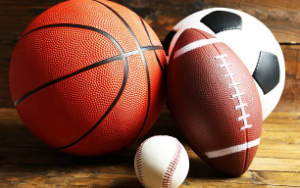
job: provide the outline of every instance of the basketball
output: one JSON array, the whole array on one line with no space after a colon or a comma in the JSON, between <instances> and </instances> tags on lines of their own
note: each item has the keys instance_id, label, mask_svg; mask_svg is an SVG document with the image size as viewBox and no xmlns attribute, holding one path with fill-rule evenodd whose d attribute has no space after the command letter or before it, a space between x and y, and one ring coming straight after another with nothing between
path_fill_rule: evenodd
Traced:
<instances>
[{"instance_id":1,"label":"basketball","mask_svg":"<svg viewBox=\"0 0 300 188\"><path fill-rule=\"evenodd\" d=\"M39 16L26 28L14 50L11 61L10 74L10 89L13 101L20 117L31 132L46 144L65 153L82 156L93 156L113 153L125 148L143 136L153 125L159 116L165 102L165 95L164 88L165 82L164 71L166 63L165 54L159 39L147 23L132 11L116 3L103 0L74 0L61 3L51 8Z\"/></svg>"}]
</instances>

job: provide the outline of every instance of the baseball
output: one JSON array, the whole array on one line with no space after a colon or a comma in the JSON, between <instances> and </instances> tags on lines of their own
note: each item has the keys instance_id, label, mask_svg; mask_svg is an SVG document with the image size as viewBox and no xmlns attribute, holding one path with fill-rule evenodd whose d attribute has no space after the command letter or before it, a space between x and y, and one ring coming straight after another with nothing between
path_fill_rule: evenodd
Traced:
<instances>
[{"instance_id":1,"label":"baseball","mask_svg":"<svg viewBox=\"0 0 300 188\"><path fill-rule=\"evenodd\" d=\"M189 168L189 161L187 153L183 146L176 138L169 136L153 136L144 141L140 146L135 156L134 164L135 172L140 182L144 187L149 188L176 188L180 186L185 179L187 175Z\"/></svg>"}]
</instances>

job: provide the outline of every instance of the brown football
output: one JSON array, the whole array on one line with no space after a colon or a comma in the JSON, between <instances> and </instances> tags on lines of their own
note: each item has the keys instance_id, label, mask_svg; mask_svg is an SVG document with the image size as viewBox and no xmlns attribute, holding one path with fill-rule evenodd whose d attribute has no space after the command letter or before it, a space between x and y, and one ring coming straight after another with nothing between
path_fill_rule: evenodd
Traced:
<instances>
[{"instance_id":1,"label":"brown football","mask_svg":"<svg viewBox=\"0 0 300 188\"><path fill-rule=\"evenodd\" d=\"M172 115L180 131L193 151L206 162L217 169L227 174L234 176L238 176L242 174L247 170L255 155L260 141L262 126L262 115L261 102L255 84L251 75L243 63L233 51L225 44L217 38L203 31L195 29L187 29L182 33L177 42L171 55L168 68L167 83L168 105Z\"/></svg>"}]
</instances>

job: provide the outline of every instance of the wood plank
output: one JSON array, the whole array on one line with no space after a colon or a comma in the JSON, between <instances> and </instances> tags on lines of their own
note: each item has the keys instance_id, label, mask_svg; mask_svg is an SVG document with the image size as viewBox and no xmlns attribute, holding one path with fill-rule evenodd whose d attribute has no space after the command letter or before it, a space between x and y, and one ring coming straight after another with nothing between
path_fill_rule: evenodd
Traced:
<instances>
[{"instance_id":1,"label":"wood plank","mask_svg":"<svg viewBox=\"0 0 300 188\"><path fill-rule=\"evenodd\" d=\"M283 45L281 46L285 59L286 75L285 86L284 91L280 100L296 102L291 105L297 104L300 100L300 91L299 93L300 83L299 79L300 77L300 69L299 65L300 57L299 50L298 48L300 45Z\"/></svg>"},{"instance_id":2,"label":"wood plank","mask_svg":"<svg viewBox=\"0 0 300 188\"><path fill-rule=\"evenodd\" d=\"M141 187L138 182L134 174L133 167L132 155L117 155L93 158L78 158L75 164L65 163L58 163L51 165L30 165L26 164L8 165L1 165L0 172L0 187L11 186L29 186L38 187L53 186L59 183L61 187L70 186L88 186L111 187ZM240 177L232 178L218 172L202 162L193 152L189 152L190 160L190 169L188 177L185 182L181 187L195 187L202 186L217 187L226 186L237 187L241 186L246 187L253 187L262 185L281 186L300 186L299 159L296 164L295 161L256 157L253 163L250 167L250 170ZM71 160L74 157L65 155ZM275 165L278 169L274 170Z\"/></svg>"},{"instance_id":3,"label":"wood plank","mask_svg":"<svg viewBox=\"0 0 300 188\"><path fill-rule=\"evenodd\" d=\"M49 168L48 166L8 165L1 166L0 173L0 186L5 187L85 187L142 187L135 176L132 166L122 169L112 167L114 166L94 164L92 168L85 166L52 166ZM188 177L180 187L183 188L193 188L201 186L202 187L222 187L226 186L235 187L255 187L270 186L274 187L279 186L292 187L296 187L300 186L299 173L268 171L269 172L259 171L248 171L240 177L234 178L228 177L206 167L206 165L195 161L191 167Z\"/></svg>"},{"instance_id":4,"label":"wood plank","mask_svg":"<svg viewBox=\"0 0 300 188\"><path fill-rule=\"evenodd\" d=\"M203 9L213 7L225 7L238 9L246 12L256 17L267 25L275 34L279 42L300 42L300 14L299 12L300 2L296 0L285 1L277 0L268 0L262 1L258 0L254 0L250 2L237 0L204 0L200 1L192 0L178 0L174 1L170 0L162 0L140 1L132 0L128 1L116 0L114 1L122 4L131 9L147 20L158 34L161 39L163 39L170 29L179 21L186 16L192 13ZM0 12L0 20L2 24L3 31L12 31L16 33L22 32L29 23L38 15L50 7L62 1L63 0L54 0L40 1L36 0L24 1L21 4L18 0L6 1L8 0L0 2L1 11Z\"/></svg>"},{"instance_id":5,"label":"wood plank","mask_svg":"<svg viewBox=\"0 0 300 188\"><path fill-rule=\"evenodd\" d=\"M300 104L296 102L292 102L291 104L291 101L285 100L281 100L277 106L274 110L274 112L277 112L279 108L283 113L283 111L286 112L295 112L299 111L300 107ZM288 103L289 105L289 106L287 105ZM294 117L297 118L299 117Z\"/></svg>"},{"instance_id":6,"label":"wood plank","mask_svg":"<svg viewBox=\"0 0 300 188\"><path fill-rule=\"evenodd\" d=\"M63 154L48 147L33 136L26 128L20 120L15 109L8 108L0 110L0 142L0 187L100 187L141 187L134 173L133 166L133 157L138 146L141 141L118 153L107 156L88 158L77 157ZM286 112L279 106L264 123L263 127L262 140L257 155L249 169L245 174L237 178L231 178L216 171L201 161L189 147L185 145L190 158L190 171L187 179L181 187L183 188L188 187L192 188L201 186L206 187L222 187L226 186L235 187L263 187L267 186L274 187L278 186L282 187L295 187L300 186L300 152L299 148L300 140L300 128L298 118L300 112ZM156 134L165 134L180 137L174 128L174 124L166 107L155 126L143 139Z\"/></svg>"},{"instance_id":7,"label":"wood plank","mask_svg":"<svg viewBox=\"0 0 300 188\"><path fill-rule=\"evenodd\" d=\"M272 171L299 172L300 170L300 160L298 159L287 159L269 158L265 158L255 157L253 161L253 162L249 168L249 170L264 171Z\"/></svg>"},{"instance_id":8,"label":"wood plank","mask_svg":"<svg viewBox=\"0 0 300 188\"><path fill-rule=\"evenodd\" d=\"M253 171L249 171L242 176L237 178L233 178L223 177L219 175L210 176L206 177L200 176L193 178L187 178L186 182L180 188L188 188L190 187L195 188L200 186L203 187L214 187L218 188L229 187L247 187L251 188L260 187L299 187L300 184L299 179L299 173L293 173L271 172L263 172Z\"/></svg>"}]
</instances>

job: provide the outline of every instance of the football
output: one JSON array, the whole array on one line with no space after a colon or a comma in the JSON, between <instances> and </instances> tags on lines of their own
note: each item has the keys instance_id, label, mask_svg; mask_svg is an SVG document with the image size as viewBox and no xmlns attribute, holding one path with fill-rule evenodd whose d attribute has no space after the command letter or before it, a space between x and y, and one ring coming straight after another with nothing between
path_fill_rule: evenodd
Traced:
<instances>
[{"instance_id":1,"label":"football","mask_svg":"<svg viewBox=\"0 0 300 188\"><path fill-rule=\"evenodd\" d=\"M283 54L279 45L271 31L261 22L249 14L236 10L224 8L213 8L197 12L187 17L178 23L168 35L164 41L164 47L167 53L171 53L177 40L185 29L192 28L200 29L209 33L221 39L236 53L246 66L250 72L255 82L258 92L259 92L263 111L263 119L266 119L279 102L284 87L285 75L285 66Z\"/></svg>"},{"instance_id":2,"label":"football","mask_svg":"<svg viewBox=\"0 0 300 188\"><path fill-rule=\"evenodd\" d=\"M260 141L262 126L262 112L260 98L256 87L251 75L239 57L220 39L213 36L206 32L193 28L184 30L178 39L171 54L169 64L167 75L167 93L169 109L180 131L187 142L194 152L206 162L217 169L227 174L234 176L238 176L242 174L247 170L255 155Z\"/></svg>"}]
</instances>

